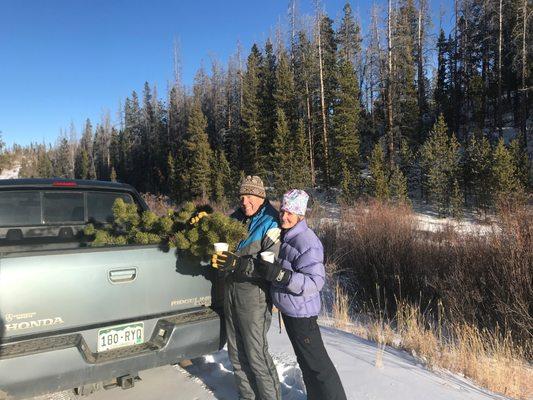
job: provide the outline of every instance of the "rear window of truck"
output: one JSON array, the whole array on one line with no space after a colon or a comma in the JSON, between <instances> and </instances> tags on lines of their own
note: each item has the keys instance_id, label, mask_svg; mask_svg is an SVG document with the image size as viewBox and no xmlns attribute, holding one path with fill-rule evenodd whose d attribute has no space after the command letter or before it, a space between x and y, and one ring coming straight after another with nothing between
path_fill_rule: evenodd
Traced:
<instances>
[{"instance_id":1,"label":"rear window of truck","mask_svg":"<svg viewBox=\"0 0 533 400\"><path fill-rule=\"evenodd\" d=\"M79 241L82 237L82 231L87 223L105 224L113 221L112 207L116 199L121 198L127 203L134 203L133 197L129 193L114 191L64 190L25 190L14 190L0 191L0 245L27 244L44 242L48 243L52 242Z\"/></svg>"}]
</instances>

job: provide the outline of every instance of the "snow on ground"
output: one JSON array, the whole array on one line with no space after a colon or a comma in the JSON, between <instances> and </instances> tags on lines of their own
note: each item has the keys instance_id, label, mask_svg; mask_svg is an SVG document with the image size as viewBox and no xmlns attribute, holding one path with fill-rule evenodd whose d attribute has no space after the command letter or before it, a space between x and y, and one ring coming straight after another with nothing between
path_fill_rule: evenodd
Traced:
<instances>
[{"instance_id":1,"label":"snow on ground","mask_svg":"<svg viewBox=\"0 0 533 400\"><path fill-rule=\"evenodd\" d=\"M17 164L12 167L13 168L3 170L0 174L0 179L14 179L18 178L19 175L20 165Z\"/></svg>"},{"instance_id":2,"label":"snow on ground","mask_svg":"<svg viewBox=\"0 0 533 400\"><path fill-rule=\"evenodd\" d=\"M435 400L484 399L506 399L479 388L471 382L456 375L444 372L436 373L428 370L406 352L386 347L382 356L382 367L375 366L378 349L376 344L353 335L331 328L320 327L328 351L339 373L349 399L369 399L424 400L430 398ZM194 360L192 365L185 369L191 379L200 381L217 400L233 400L238 398L234 385L232 372L225 348L214 354ZM284 330L280 335L276 317L269 332L269 348L275 362L282 386L282 400L306 400L305 387L289 340Z\"/></svg>"},{"instance_id":3,"label":"snow on ground","mask_svg":"<svg viewBox=\"0 0 533 400\"><path fill-rule=\"evenodd\" d=\"M478 216L470 211L466 210L463 220L458 220L454 218L443 218L439 217L437 212L429 205L419 202L414 202L413 207L414 218L416 218L418 230L429 232L438 232L444 230L449 227L454 229L457 233L485 235L499 229L498 227L489 221L488 223L481 223ZM335 203L320 203L319 208L317 221L313 226L315 227L330 224L338 224L341 220L341 213L340 206Z\"/></svg>"}]
</instances>

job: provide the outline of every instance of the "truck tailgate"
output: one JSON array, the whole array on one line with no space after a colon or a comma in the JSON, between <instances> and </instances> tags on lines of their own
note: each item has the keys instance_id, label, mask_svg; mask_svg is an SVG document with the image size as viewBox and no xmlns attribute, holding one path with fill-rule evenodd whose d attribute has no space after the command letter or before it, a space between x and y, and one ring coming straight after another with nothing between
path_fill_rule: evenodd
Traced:
<instances>
[{"instance_id":1,"label":"truck tailgate","mask_svg":"<svg viewBox=\"0 0 533 400\"><path fill-rule=\"evenodd\" d=\"M209 277L212 272L209 267L203 267L198 264L185 264L178 260L174 251L165 252L154 246L127 246L110 248L88 248L71 250L19 253L0 258L0 318L4 328L2 341L7 342L23 337L32 337L39 334L78 330L82 328L106 326L123 323L131 323L159 315L171 314L181 310L210 305L212 285Z\"/></svg>"}]
</instances>

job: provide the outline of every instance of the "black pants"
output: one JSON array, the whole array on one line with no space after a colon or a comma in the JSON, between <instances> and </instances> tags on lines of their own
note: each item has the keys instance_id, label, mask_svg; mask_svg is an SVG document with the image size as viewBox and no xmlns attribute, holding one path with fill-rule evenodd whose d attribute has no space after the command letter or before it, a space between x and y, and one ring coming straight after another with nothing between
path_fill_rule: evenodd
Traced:
<instances>
[{"instance_id":1,"label":"black pants","mask_svg":"<svg viewBox=\"0 0 533 400\"><path fill-rule=\"evenodd\" d=\"M295 318L282 314L284 323L290 340L296 355L303 377L307 392L308 400L346 400L346 395L343 388L338 374L324 346L317 322L317 317L301 318Z\"/></svg>"}]
</instances>

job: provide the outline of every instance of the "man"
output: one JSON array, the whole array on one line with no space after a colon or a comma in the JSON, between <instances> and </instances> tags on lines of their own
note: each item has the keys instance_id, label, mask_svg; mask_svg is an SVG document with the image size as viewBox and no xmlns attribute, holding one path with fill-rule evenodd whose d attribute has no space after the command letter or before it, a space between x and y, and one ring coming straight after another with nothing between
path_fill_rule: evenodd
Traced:
<instances>
[{"instance_id":1,"label":"man","mask_svg":"<svg viewBox=\"0 0 533 400\"><path fill-rule=\"evenodd\" d=\"M280 232L276 210L266 198L266 193L262 180L256 176L247 176L241 183L239 191L240 201L240 208L230 216L246 224L248 231L248 237L239 243L235 253L225 252L213 255L212 266L226 272L224 306L229 358L233 366L237 385L241 399L250 400L281 400L280 384L276 370L268 350L267 333L271 323L272 309L269 293L270 285L256 271L260 252L271 251L277 256L279 252L280 244L279 240Z\"/></svg>"},{"instance_id":2,"label":"man","mask_svg":"<svg viewBox=\"0 0 533 400\"><path fill-rule=\"evenodd\" d=\"M274 305L280 310L290 340L296 354L306 388L308 400L346 400L346 396L339 376L325 348L317 322L317 317L321 308L320 294L325 282L325 272L322 242L306 224L305 217L309 197L305 191L294 189L284 194L280 212L281 238L281 247L278 258L273 263L262 261L257 270L266 280L272 282L271 292Z\"/></svg>"}]
</instances>

